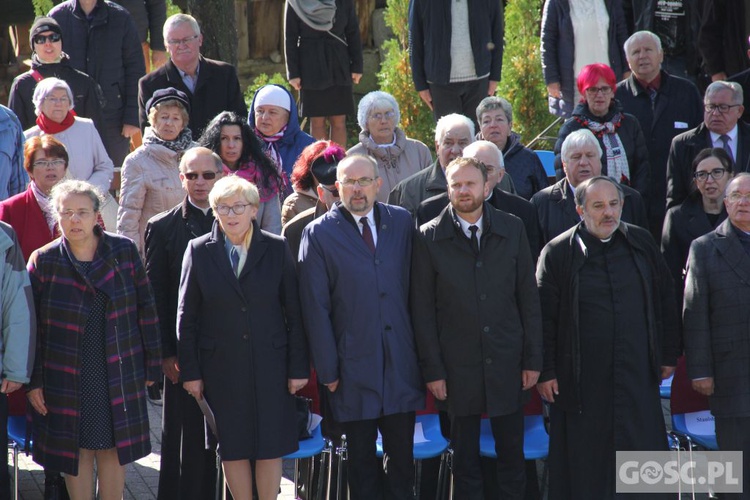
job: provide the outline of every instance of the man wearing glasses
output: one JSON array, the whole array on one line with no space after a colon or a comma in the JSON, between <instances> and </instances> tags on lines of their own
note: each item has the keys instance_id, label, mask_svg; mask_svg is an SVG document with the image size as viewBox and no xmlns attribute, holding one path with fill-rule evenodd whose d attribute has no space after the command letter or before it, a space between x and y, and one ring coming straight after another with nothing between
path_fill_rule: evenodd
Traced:
<instances>
[{"instance_id":1,"label":"man wearing glasses","mask_svg":"<svg viewBox=\"0 0 750 500\"><path fill-rule=\"evenodd\" d=\"M243 117L247 117L247 110L240 87L235 66L226 63L205 58L200 53L203 38L198 23L192 16L185 14L175 14L166 20L163 30L165 43L170 59L166 64L143 77L139 82L139 96L140 126L143 131L148 124L146 104L156 90L171 87L177 88L189 96L191 106L189 126L194 138L199 137L210 120L222 111L233 111Z\"/></svg>"},{"instance_id":2,"label":"man wearing glasses","mask_svg":"<svg viewBox=\"0 0 750 500\"><path fill-rule=\"evenodd\" d=\"M334 418L341 425L347 440L349 490L353 499L412 499L414 482L413 463L413 443L415 411L424 408L424 394L408 307L410 261L413 224L410 214L402 208L375 202L382 183L375 160L367 156L351 155L338 164L336 187L342 199L328 213L310 223L304 230L299 253L300 296L306 330L319 382L327 387ZM376 457L376 441L378 429L382 435L387 468Z\"/></svg>"},{"instance_id":3,"label":"man wearing glasses","mask_svg":"<svg viewBox=\"0 0 750 500\"><path fill-rule=\"evenodd\" d=\"M145 234L146 271L154 291L162 336L163 370L165 376L164 391L161 461L158 498L183 500L213 498L215 489L215 454L205 448L203 415L194 398L184 390L179 382L179 370L177 364L177 346L176 325L178 294L183 256L190 240L210 232L214 219L208 198L211 189L222 173L222 160L208 148L197 147L187 151L179 162L180 177L186 196L182 203L170 210L154 216L148 223Z\"/></svg>"},{"instance_id":4,"label":"man wearing glasses","mask_svg":"<svg viewBox=\"0 0 750 500\"><path fill-rule=\"evenodd\" d=\"M738 172L748 171L750 167L750 125L740 120L744 111L743 100L743 91L740 85L733 82L717 81L709 85L706 91L704 101L704 120L699 126L675 137L672 143L667 165L667 208L678 205L695 189L691 173L692 161L699 152L706 148L720 148L725 150L733 161L733 171Z\"/></svg>"}]
</instances>

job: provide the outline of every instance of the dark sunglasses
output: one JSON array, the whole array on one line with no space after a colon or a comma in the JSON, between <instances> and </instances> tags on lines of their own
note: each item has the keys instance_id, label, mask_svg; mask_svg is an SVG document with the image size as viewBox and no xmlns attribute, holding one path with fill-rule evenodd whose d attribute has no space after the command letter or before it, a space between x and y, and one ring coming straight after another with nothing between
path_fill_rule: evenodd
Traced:
<instances>
[{"instance_id":1,"label":"dark sunglasses","mask_svg":"<svg viewBox=\"0 0 750 500\"><path fill-rule=\"evenodd\" d=\"M215 172L208 172L200 173L190 172L184 174L185 178L192 181L196 180L200 176L206 180L211 180L215 179L218 174Z\"/></svg>"},{"instance_id":2,"label":"dark sunglasses","mask_svg":"<svg viewBox=\"0 0 750 500\"><path fill-rule=\"evenodd\" d=\"M48 41L55 43L61 41L61 35L57 33L53 33L49 35L38 35L33 38L34 44L40 45L44 44Z\"/></svg>"}]
</instances>

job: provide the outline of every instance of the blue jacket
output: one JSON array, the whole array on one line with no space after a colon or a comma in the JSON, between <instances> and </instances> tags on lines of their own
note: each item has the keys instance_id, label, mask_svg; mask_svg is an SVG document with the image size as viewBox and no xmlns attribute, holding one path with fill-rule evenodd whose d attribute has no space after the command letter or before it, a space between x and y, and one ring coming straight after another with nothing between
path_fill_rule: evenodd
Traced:
<instances>
[{"instance_id":1,"label":"blue jacket","mask_svg":"<svg viewBox=\"0 0 750 500\"><path fill-rule=\"evenodd\" d=\"M451 0L411 0L409 8L409 42L412 76L417 91L428 90L428 82L444 85L449 83L451 66L450 56L451 42ZM503 3L496 0L468 0L469 22L469 31L477 76L489 74L489 80L500 82L504 40Z\"/></svg>"},{"instance_id":2,"label":"blue jacket","mask_svg":"<svg viewBox=\"0 0 750 500\"><path fill-rule=\"evenodd\" d=\"M400 207L376 203L375 208L379 213L376 253L372 255L358 230L338 204L327 213L309 224L304 230L299 252L300 294L304 320L314 364L320 383L327 384L339 380L338 389L329 395L335 420L345 422L379 418L386 415L418 410L424 407L424 388L420 374L414 336L409 315L409 278L413 222L410 213Z\"/></svg>"},{"instance_id":3,"label":"blue jacket","mask_svg":"<svg viewBox=\"0 0 750 500\"><path fill-rule=\"evenodd\" d=\"M20 122L14 113L7 107L0 105L0 200L4 200L25 190L28 180L28 175L23 166L24 158L23 152L25 139Z\"/></svg>"}]
</instances>

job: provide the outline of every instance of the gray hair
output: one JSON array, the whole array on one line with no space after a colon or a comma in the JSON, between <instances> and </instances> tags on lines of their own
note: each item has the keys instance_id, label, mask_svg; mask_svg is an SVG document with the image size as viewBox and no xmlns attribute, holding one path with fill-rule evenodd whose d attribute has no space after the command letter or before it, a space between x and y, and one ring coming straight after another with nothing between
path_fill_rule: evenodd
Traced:
<instances>
[{"instance_id":1,"label":"gray hair","mask_svg":"<svg viewBox=\"0 0 750 500\"><path fill-rule=\"evenodd\" d=\"M101 206L105 200L104 196L97 187L86 181L78 180L65 180L55 185L52 189L50 195L53 207L58 211L62 201L69 196L74 195L86 196L92 201L94 212L99 212Z\"/></svg>"},{"instance_id":2,"label":"gray hair","mask_svg":"<svg viewBox=\"0 0 750 500\"><path fill-rule=\"evenodd\" d=\"M498 161L497 166L501 168L505 168L504 161L504 157L501 150L493 143L489 141L483 140L477 140L469 145L463 149L462 156L475 158L477 152L482 149L489 149L498 156Z\"/></svg>"},{"instance_id":3,"label":"gray hair","mask_svg":"<svg viewBox=\"0 0 750 500\"><path fill-rule=\"evenodd\" d=\"M476 113L477 121L481 123L481 118L484 113L493 110L502 109L504 112L509 125L512 125L512 116L513 112L511 103L502 97L494 96L488 96L481 101L476 109Z\"/></svg>"},{"instance_id":4,"label":"gray hair","mask_svg":"<svg viewBox=\"0 0 750 500\"><path fill-rule=\"evenodd\" d=\"M624 191L619 183L610 177L606 176L597 176L588 179L580 183L575 190L575 202L577 206L585 208L587 192L592 186L598 182L608 182L616 188L620 202L624 201Z\"/></svg>"},{"instance_id":5,"label":"gray hair","mask_svg":"<svg viewBox=\"0 0 750 500\"><path fill-rule=\"evenodd\" d=\"M442 140L446 132L451 128L457 125L465 125L469 130L469 134L472 141L475 135L475 126L473 121L464 115L454 113L443 116L439 119L436 125L435 132L435 141L439 144Z\"/></svg>"},{"instance_id":6,"label":"gray hair","mask_svg":"<svg viewBox=\"0 0 750 500\"><path fill-rule=\"evenodd\" d=\"M561 158L563 162L568 163L570 156L574 151L587 145L593 145L601 158L602 150L598 140L589 129L584 128L575 131L569 134L565 139L562 145L561 152Z\"/></svg>"},{"instance_id":7,"label":"gray hair","mask_svg":"<svg viewBox=\"0 0 750 500\"><path fill-rule=\"evenodd\" d=\"M367 121L372 110L377 107L391 107L395 114L395 123L397 127L400 122L400 111L398 103L392 95L383 91L372 91L365 95L359 102L357 113L357 120L360 127L363 131L368 131L367 126ZM388 106L379 106L384 103Z\"/></svg>"},{"instance_id":8,"label":"gray hair","mask_svg":"<svg viewBox=\"0 0 750 500\"><path fill-rule=\"evenodd\" d=\"M38 117L42 113L41 108L43 102L47 96L56 90L65 90L70 102L70 109L73 109L74 105L74 101L73 94L68 84L63 80L53 77L42 79L37 85L33 94L32 101L35 107L35 113Z\"/></svg>"},{"instance_id":9,"label":"gray hair","mask_svg":"<svg viewBox=\"0 0 750 500\"><path fill-rule=\"evenodd\" d=\"M209 194L209 203L216 217L218 218L217 207L222 200L238 195L243 198L246 202L255 207L259 207L260 203L260 196L257 187L249 181L237 175L229 175L218 180L214 185Z\"/></svg>"},{"instance_id":10,"label":"gray hair","mask_svg":"<svg viewBox=\"0 0 750 500\"><path fill-rule=\"evenodd\" d=\"M659 53L663 53L662 44L660 38L655 34L651 32L646 30L642 30L634 33L624 42L624 49L626 56L629 55L629 47L638 40L642 38L650 38L655 44Z\"/></svg>"},{"instance_id":11,"label":"gray hair","mask_svg":"<svg viewBox=\"0 0 750 500\"><path fill-rule=\"evenodd\" d=\"M739 83L724 81L715 81L708 86L705 93L704 102L707 102L712 96L721 91L728 90L732 92L732 104L743 104L743 90Z\"/></svg>"},{"instance_id":12,"label":"gray hair","mask_svg":"<svg viewBox=\"0 0 750 500\"><path fill-rule=\"evenodd\" d=\"M737 181L744 178L749 178L750 176L750 172L740 172L735 175L727 184L725 188L725 196L728 197L733 184Z\"/></svg>"},{"instance_id":13,"label":"gray hair","mask_svg":"<svg viewBox=\"0 0 750 500\"><path fill-rule=\"evenodd\" d=\"M363 160L369 163L373 170L373 178L376 179L379 177L378 166L377 161L372 157L368 155L356 154L352 155L348 155L338 163L337 167L336 176L337 180L341 180L340 174L343 168L359 160Z\"/></svg>"},{"instance_id":14,"label":"gray hair","mask_svg":"<svg viewBox=\"0 0 750 500\"><path fill-rule=\"evenodd\" d=\"M171 16L166 20L163 26L163 36L165 43L167 40L169 31L178 26L186 23L190 25L195 35L201 35L200 27L197 21L193 16L187 14L179 13Z\"/></svg>"},{"instance_id":15,"label":"gray hair","mask_svg":"<svg viewBox=\"0 0 750 500\"><path fill-rule=\"evenodd\" d=\"M214 162L215 168L218 174L223 171L223 162L218 154L205 147L199 146L197 147L191 148L184 152L180 160L179 167L180 173L185 173L188 163L200 156L211 156Z\"/></svg>"}]
</instances>

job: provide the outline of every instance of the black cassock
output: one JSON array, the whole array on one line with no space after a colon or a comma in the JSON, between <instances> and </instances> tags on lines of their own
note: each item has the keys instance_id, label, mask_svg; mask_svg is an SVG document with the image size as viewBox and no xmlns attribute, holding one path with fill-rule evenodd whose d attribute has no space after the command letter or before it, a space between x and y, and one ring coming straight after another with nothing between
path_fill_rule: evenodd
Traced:
<instances>
[{"instance_id":1,"label":"black cassock","mask_svg":"<svg viewBox=\"0 0 750 500\"><path fill-rule=\"evenodd\" d=\"M588 250L588 257L579 272L580 391L581 413L559 411L552 405L550 425L550 499L591 499L602 500L615 498L615 451L668 450L659 394L659 381L650 368L646 313L642 281L630 249L622 235L617 231L608 242L602 242L582 229L580 233ZM645 497L631 494L626 498Z\"/></svg>"}]
</instances>

